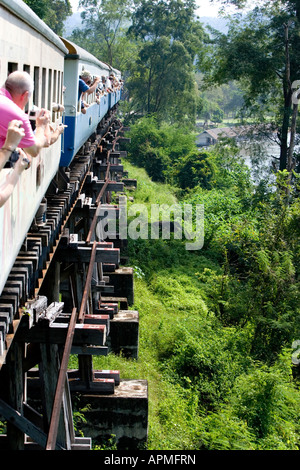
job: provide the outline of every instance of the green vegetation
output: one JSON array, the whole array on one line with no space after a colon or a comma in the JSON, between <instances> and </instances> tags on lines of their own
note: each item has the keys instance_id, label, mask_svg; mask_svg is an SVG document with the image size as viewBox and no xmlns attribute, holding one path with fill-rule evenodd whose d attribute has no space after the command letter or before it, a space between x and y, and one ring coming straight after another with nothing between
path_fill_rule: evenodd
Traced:
<instances>
[{"instance_id":1,"label":"green vegetation","mask_svg":"<svg viewBox=\"0 0 300 470\"><path fill-rule=\"evenodd\" d=\"M56 34L61 35L63 34L63 23L66 19L66 18L72 14L72 9L71 4L69 0L25 0L25 3L47 24Z\"/></svg>"},{"instance_id":2,"label":"green vegetation","mask_svg":"<svg viewBox=\"0 0 300 470\"><path fill-rule=\"evenodd\" d=\"M201 203L205 208L205 244L200 251L186 251L185 240L148 239L128 240L129 265L135 269L135 300L133 308L139 310L140 322L139 360L130 360L112 355L95 360L94 368L119 368L122 378L140 378L148 380L149 394L149 436L148 449L245 450L299 450L300 398L298 389L297 370L292 364L292 342L299 337L299 225L300 209L295 178L288 204L286 193L287 172L278 173L276 188L266 188L262 185L254 186L247 168L237 156L237 149L227 142L207 152L203 165L187 168L192 175L190 187L181 188L176 174L181 169L179 153L169 157L174 130L157 126L148 118L140 123L140 140L133 138L124 164L130 176L138 181L137 191L129 193L136 203L150 204ZM156 147L156 155L164 155L164 165L155 182L142 167L154 154L148 150L150 145ZM196 151L188 144L189 136L177 129L178 145L182 150L182 161L193 160ZM203 184L203 170L210 172L214 170L208 184ZM134 125L129 135L135 136L136 129ZM182 135L186 145L180 145ZM148 143L145 138L148 128Z\"/></svg>"}]
</instances>

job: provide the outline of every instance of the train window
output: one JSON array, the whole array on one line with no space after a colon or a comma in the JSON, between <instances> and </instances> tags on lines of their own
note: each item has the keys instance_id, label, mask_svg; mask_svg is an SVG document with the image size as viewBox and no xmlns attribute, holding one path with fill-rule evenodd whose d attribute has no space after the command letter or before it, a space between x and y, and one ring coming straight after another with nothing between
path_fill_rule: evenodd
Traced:
<instances>
[{"instance_id":1,"label":"train window","mask_svg":"<svg viewBox=\"0 0 300 470\"><path fill-rule=\"evenodd\" d=\"M41 103L41 107L44 108L46 107L46 80L47 82L46 73L46 68L43 68L42 71L42 94Z\"/></svg>"},{"instance_id":2,"label":"train window","mask_svg":"<svg viewBox=\"0 0 300 470\"><path fill-rule=\"evenodd\" d=\"M57 103L57 72L55 69L53 72L53 87L52 102Z\"/></svg>"},{"instance_id":3,"label":"train window","mask_svg":"<svg viewBox=\"0 0 300 470\"><path fill-rule=\"evenodd\" d=\"M52 71L53 70L49 69L48 74L48 100L47 109L50 110L51 110L52 100Z\"/></svg>"},{"instance_id":4,"label":"train window","mask_svg":"<svg viewBox=\"0 0 300 470\"><path fill-rule=\"evenodd\" d=\"M59 86L59 93L60 103L64 104L64 76L62 71L61 74Z\"/></svg>"},{"instance_id":5,"label":"train window","mask_svg":"<svg viewBox=\"0 0 300 470\"><path fill-rule=\"evenodd\" d=\"M28 73L29 75L30 73L30 65L28 65L24 64L23 67L23 71ZM25 107L25 112L28 113L29 107L29 102L28 102Z\"/></svg>"},{"instance_id":6,"label":"train window","mask_svg":"<svg viewBox=\"0 0 300 470\"><path fill-rule=\"evenodd\" d=\"M61 73L62 72L58 71L58 86L57 95L56 97L57 103L61 104L62 103L61 96L61 88L62 90L61 83Z\"/></svg>"},{"instance_id":7,"label":"train window","mask_svg":"<svg viewBox=\"0 0 300 470\"><path fill-rule=\"evenodd\" d=\"M52 93L49 97L49 107L50 105L49 109L53 108L52 107L52 103L57 103L57 72L55 69L53 72L53 80ZM52 121L55 121L56 113L54 112L52 112ZM52 96L52 100L50 100L50 96ZM49 91L50 93L50 88Z\"/></svg>"},{"instance_id":8,"label":"train window","mask_svg":"<svg viewBox=\"0 0 300 470\"><path fill-rule=\"evenodd\" d=\"M8 62L8 75L13 72L17 70L18 70L18 63Z\"/></svg>"},{"instance_id":9,"label":"train window","mask_svg":"<svg viewBox=\"0 0 300 470\"><path fill-rule=\"evenodd\" d=\"M39 106L39 67L34 67L34 85L33 100L33 104L37 106Z\"/></svg>"}]
</instances>

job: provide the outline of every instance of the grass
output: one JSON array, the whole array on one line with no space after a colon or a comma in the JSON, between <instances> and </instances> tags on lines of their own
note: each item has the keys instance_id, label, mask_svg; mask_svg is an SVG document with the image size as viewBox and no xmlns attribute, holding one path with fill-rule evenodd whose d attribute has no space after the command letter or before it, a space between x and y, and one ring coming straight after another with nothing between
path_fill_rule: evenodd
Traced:
<instances>
[{"instance_id":1,"label":"grass","mask_svg":"<svg viewBox=\"0 0 300 470\"><path fill-rule=\"evenodd\" d=\"M197 430L200 425L199 416L197 410L196 395L171 379L165 369L163 358L171 354L181 330L181 325L192 323L192 318L206 317L208 313L203 286L195 274L207 267L207 261L204 256L194 254L185 250L184 241L178 240L129 240L129 265L134 267L135 272L134 289L135 302L131 308L138 310L140 323L139 348L138 360L130 360L111 354L94 358L94 369L118 369L122 379L140 379L148 381L149 410L148 437L148 450L197 449ZM125 161L124 166L129 172L130 178L136 178L138 182L136 190L127 194L134 198L134 203L153 204L173 204L177 202L176 192L172 187L152 182L143 169L137 168Z\"/></svg>"}]
</instances>

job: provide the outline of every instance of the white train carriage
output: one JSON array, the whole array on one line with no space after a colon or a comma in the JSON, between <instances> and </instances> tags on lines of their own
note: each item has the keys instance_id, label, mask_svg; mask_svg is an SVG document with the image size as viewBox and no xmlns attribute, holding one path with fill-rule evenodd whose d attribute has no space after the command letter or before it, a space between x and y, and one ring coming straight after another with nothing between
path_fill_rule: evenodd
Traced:
<instances>
[{"instance_id":1,"label":"white train carriage","mask_svg":"<svg viewBox=\"0 0 300 470\"><path fill-rule=\"evenodd\" d=\"M3 85L9 73L16 70L25 70L34 78L34 92L28 104L28 110L34 105L52 110L52 103L63 103L64 60L65 54L69 52L59 37L39 19L37 15L21 0L0 0L0 86ZM61 138L49 148L43 149L37 157L32 160L31 167L22 173L12 195L0 210L0 295L7 278L46 191L58 170L61 154ZM60 113L52 112L52 120L55 128L62 120ZM5 179L10 169L3 169L0 173L0 187Z\"/></svg>"},{"instance_id":2,"label":"white train carriage","mask_svg":"<svg viewBox=\"0 0 300 470\"><path fill-rule=\"evenodd\" d=\"M63 138L62 156L60 166L67 167L82 146L95 131L99 123L111 108L120 100L121 94L120 90L110 93L105 96L101 96L100 101L96 101L95 92L89 95L85 99L89 106L86 110L86 114L81 114L80 101L78 98L78 90L79 76L83 70L87 70L94 76L102 77L103 76L108 77L111 72L120 77L120 72L115 70L72 42L63 38L61 38L68 49L68 54L65 58L65 73L64 78L66 87L64 104L65 108L64 119L67 126Z\"/></svg>"}]
</instances>

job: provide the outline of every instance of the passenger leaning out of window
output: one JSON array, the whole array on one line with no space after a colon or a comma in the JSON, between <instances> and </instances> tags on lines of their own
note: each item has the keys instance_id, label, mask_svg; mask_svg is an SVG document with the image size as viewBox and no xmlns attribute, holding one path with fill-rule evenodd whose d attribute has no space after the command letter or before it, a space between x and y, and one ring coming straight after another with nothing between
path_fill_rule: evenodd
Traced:
<instances>
[{"instance_id":1,"label":"passenger leaning out of window","mask_svg":"<svg viewBox=\"0 0 300 470\"><path fill-rule=\"evenodd\" d=\"M13 168L6 176L4 181L0 183L0 207L2 207L11 195L17 183L22 172L30 166L31 157L18 147L21 140L25 135L24 129L22 126L22 121L12 120L8 125L7 135L3 146L0 150L0 170L4 167L7 161L11 159Z\"/></svg>"},{"instance_id":2,"label":"passenger leaning out of window","mask_svg":"<svg viewBox=\"0 0 300 470\"><path fill-rule=\"evenodd\" d=\"M27 72L19 71L14 71L7 78L4 85L0 90L0 148L3 147L8 128L8 123L14 120L22 121L22 125L24 129L25 134L20 142L19 147L26 151L31 157L36 157L42 148L47 147L55 142L65 129L63 125L58 126L55 132L51 132L50 125L50 112L44 109L39 110L36 119L36 127L35 132L33 132L28 115L24 111L25 107L29 100L33 92L34 86L33 80Z\"/></svg>"},{"instance_id":3,"label":"passenger leaning out of window","mask_svg":"<svg viewBox=\"0 0 300 470\"><path fill-rule=\"evenodd\" d=\"M99 83L101 79L98 77L93 78L92 74L87 70L83 70L80 75L79 80L78 96L78 100L81 100L81 112L86 115L86 109L89 105L84 101L84 95L88 95L92 93L96 90Z\"/></svg>"}]
</instances>

